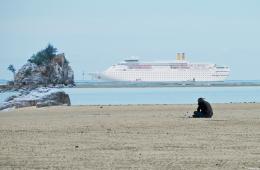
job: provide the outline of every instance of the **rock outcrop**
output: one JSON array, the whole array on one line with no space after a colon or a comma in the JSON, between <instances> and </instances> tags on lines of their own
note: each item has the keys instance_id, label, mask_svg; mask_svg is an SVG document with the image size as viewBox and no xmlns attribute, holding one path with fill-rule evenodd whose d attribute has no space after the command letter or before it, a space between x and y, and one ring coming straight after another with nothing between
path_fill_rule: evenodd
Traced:
<instances>
[{"instance_id":1,"label":"rock outcrop","mask_svg":"<svg viewBox=\"0 0 260 170\"><path fill-rule=\"evenodd\" d=\"M3 110L9 108L18 108L34 106L39 107L51 106L64 105L70 106L71 105L69 95L67 94L63 91L59 89L43 88L39 88L29 91L25 91L18 95L9 97L5 101L1 106L0 104L0 110Z\"/></svg>"},{"instance_id":2,"label":"rock outcrop","mask_svg":"<svg viewBox=\"0 0 260 170\"><path fill-rule=\"evenodd\" d=\"M38 65L34 63L28 61L26 64L21 67L15 76L15 84L18 85L24 86L25 85L50 85L50 84L54 85L58 84L73 85L74 83L74 74L72 69L66 59L64 54L59 54L52 58L52 59L49 63L41 64L43 65Z\"/></svg>"},{"instance_id":3,"label":"rock outcrop","mask_svg":"<svg viewBox=\"0 0 260 170\"><path fill-rule=\"evenodd\" d=\"M43 98L36 103L36 107L43 107L50 106L65 105L69 106L71 105L69 95L62 91L57 91L59 92L52 93L43 97Z\"/></svg>"}]
</instances>

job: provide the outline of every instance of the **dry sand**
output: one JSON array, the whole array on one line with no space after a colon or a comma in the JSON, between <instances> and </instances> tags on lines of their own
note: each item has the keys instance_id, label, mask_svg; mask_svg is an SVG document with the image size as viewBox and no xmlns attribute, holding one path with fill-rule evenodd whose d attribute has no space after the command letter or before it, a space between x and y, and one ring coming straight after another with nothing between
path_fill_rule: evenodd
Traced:
<instances>
[{"instance_id":1,"label":"dry sand","mask_svg":"<svg viewBox=\"0 0 260 170\"><path fill-rule=\"evenodd\" d=\"M69 107L29 108L20 109L7 112L0 112L0 169L146 169L148 170L153 169L157 170L166 169L239 169L260 170L260 104L216 104L212 106L215 112L213 119L198 119L188 118L186 112L192 112L196 107L196 105L140 105L118 106L75 106Z\"/></svg>"}]
</instances>

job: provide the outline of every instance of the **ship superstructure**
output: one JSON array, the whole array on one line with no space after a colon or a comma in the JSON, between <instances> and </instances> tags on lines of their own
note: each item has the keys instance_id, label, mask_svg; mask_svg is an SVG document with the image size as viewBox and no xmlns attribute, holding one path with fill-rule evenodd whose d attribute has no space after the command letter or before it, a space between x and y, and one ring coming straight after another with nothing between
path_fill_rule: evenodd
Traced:
<instances>
[{"instance_id":1,"label":"ship superstructure","mask_svg":"<svg viewBox=\"0 0 260 170\"><path fill-rule=\"evenodd\" d=\"M97 79L119 81L130 81L153 82L163 82L167 81L167 82L190 81L223 81L229 76L230 68L226 66L219 66L215 64L201 63L192 63L188 62L185 58L185 53L177 53L176 60L168 62L141 62L136 58L127 59L122 62L112 66L103 72L99 73L90 73L93 77Z\"/></svg>"}]
</instances>

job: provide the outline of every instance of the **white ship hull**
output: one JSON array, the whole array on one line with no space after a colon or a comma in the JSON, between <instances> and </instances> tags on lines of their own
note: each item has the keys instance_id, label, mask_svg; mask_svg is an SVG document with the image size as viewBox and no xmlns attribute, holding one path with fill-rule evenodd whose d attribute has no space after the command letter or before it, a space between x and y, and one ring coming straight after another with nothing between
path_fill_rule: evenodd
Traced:
<instances>
[{"instance_id":1,"label":"white ship hull","mask_svg":"<svg viewBox=\"0 0 260 170\"><path fill-rule=\"evenodd\" d=\"M223 81L229 76L225 74L220 74L215 71L209 71L205 72L201 71L200 72L196 71L196 72L190 70L182 71L172 71L170 70L166 72L159 71L161 72L151 71L145 71L139 72L141 71L135 71L121 72L119 71L111 73L111 72L107 73L107 72L91 74L97 79L105 80L118 81L132 81L153 82L162 82L169 81L167 82L188 81Z\"/></svg>"},{"instance_id":2,"label":"white ship hull","mask_svg":"<svg viewBox=\"0 0 260 170\"><path fill-rule=\"evenodd\" d=\"M125 62L112 66L105 71L100 73L93 73L91 74L94 78L103 80L118 81L129 81L134 82L138 81L143 82L168 82L191 81L197 81L201 82L205 81L209 82L214 81L224 81L229 75L230 69L227 67L217 66L214 64L198 64L190 63L184 60L178 60L173 62L141 63L137 60L127 60Z\"/></svg>"}]
</instances>

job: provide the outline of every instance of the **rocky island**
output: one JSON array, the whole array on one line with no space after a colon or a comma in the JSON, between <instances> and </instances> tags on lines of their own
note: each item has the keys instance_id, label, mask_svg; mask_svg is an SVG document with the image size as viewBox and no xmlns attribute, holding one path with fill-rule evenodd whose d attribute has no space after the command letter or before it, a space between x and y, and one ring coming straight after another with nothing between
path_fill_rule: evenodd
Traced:
<instances>
[{"instance_id":1,"label":"rocky island","mask_svg":"<svg viewBox=\"0 0 260 170\"><path fill-rule=\"evenodd\" d=\"M0 105L0 110L6 109L12 107L18 108L22 107L35 106L40 107L56 105L70 105L70 100L69 95L57 88L68 86L74 86L74 73L67 60L64 53L58 54L56 48L49 44L46 48L33 55L18 71L14 76L14 81L9 83L8 85L2 86L2 91L10 90L19 91L17 95L9 97L5 102Z\"/></svg>"},{"instance_id":2,"label":"rocky island","mask_svg":"<svg viewBox=\"0 0 260 170\"><path fill-rule=\"evenodd\" d=\"M47 48L39 52L31 57L26 64L21 67L18 72L15 76L14 84L19 86L32 85L55 85L59 84L68 85L73 85L74 83L74 75L73 71L69 65L69 63L65 57L64 53L60 54L56 54L57 49L53 47L50 45L48 45Z\"/></svg>"}]
</instances>

